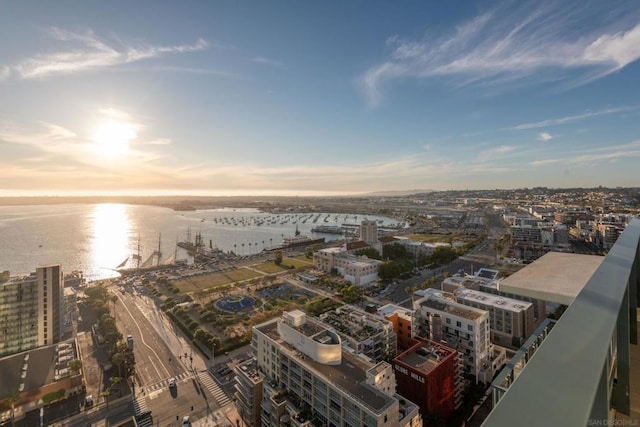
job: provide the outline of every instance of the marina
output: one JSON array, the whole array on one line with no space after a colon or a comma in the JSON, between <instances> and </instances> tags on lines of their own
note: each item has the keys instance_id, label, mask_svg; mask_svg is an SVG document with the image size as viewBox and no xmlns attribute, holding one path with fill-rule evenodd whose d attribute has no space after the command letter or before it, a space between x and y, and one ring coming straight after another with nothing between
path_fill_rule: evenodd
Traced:
<instances>
[{"instance_id":1,"label":"marina","mask_svg":"<svg viewBox=\"0 0 640 427\"><path fill-rule=\"evenodd\" d=\"M336 240L356 238L358 223L364 219L377 220L379 228L401 229L406 225L391 218L353 213L276 213L262 212L256 209L230 208L189 211L180 211L154 206L117 204L61 204L57 205L0 206L0 228L6 241L13 244L0 246L0 256L3 261L2 269L18 274L31 271L38 265L49 263L61 263L65 271L82 270L87 281L118 276L117 269L151 266L169 262L177 263L191 262L196 236L200 235L198 245L204 256L247 256L282 247L286 237L295 237L296 227L302 236L306 236L311 240L300 243L305 245ZM343 227L346 223L345 231L348 235L318 231L319 226ZM17 256L28 252L31 257Z\"/></svg>"}]
</instances>

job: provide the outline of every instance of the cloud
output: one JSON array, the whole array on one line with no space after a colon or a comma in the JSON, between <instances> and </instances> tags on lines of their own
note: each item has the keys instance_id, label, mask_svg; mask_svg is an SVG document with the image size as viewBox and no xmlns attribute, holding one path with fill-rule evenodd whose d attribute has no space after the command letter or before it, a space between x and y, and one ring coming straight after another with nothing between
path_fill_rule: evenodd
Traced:
<instances>
[{"instance_id":1,"label":"cloud","mask_svg":"<svg viewBox=\"0 0 640 427\"><path fill-rule=\"evenodd\" d=\"M530 162L530 165L535 166L541 166L541 165L557 163L563 161L560 159L547 159L543 160L539 160Z\"/></svg>"},{"instance_id":2,"label":"cloud","mask_svg":"<svg viewBox=\"0 0 640 427\"><path fill-rule=\"evenodd\" d=\"M553 137L550 133L544 132L542 132L538 134L538 139L545 142L550 140L554 138Z\"/></svg>"},{"instance_id":3,"label":"cloud","mask_svg":"<svg viewBox=\"0 0 640 427\"><path fill-rule=\"evenodd\" d=\"M178 54L203 50L210 46L203 38L190 45L158 46L142 43L125 43L120 40L105 40L95 34L90 30L83 33L77 33L54 27L48 31L52 38L64 44L67 49L51 53L35 55L24 59L18 63L0 68L0 79L15 75L22 79L41 79L56 75L75 73L127 64L158 57L169 54Z\"/></svg>"},{"instance_id":4,"label":"cloud","mask_svg":"<svg viewBox=\"0 0 640 427\"><path fill-rule=\"evenodd\" d=\"M283 67L284 65L282 62L268 58L261 56L256 56L250 60L257 63L264 64L279 67Z\"/></svg>"},{"instance_id":5,"label":"cloud","mask_svg":"<svg viewBox=\"0 0 640 427\"><path fill-rule=\"evenodd\" d=\"M569 123L580 121L600 116L624 112L638 110L638 106L625 106L623 107L610 108L597 111L586 112L586 113L554 119L550 119L538 122L528 123L522 124L509 128L509 130L526 130L552 126L563 125Z\"/></svg>"},{"instance_id":6,"label":"cloud","mask_svg":"<svg viewBox=\"0 0 640 427\"><path fill-rule=\"evenodd\" d=\"M595 3L586 8L581 3L555 2L519 2L513 7L502 6L481 14L459 26L449 34L436 38L427 36L419 40L404 39L397 35L389 38L386 43L391 50L389 59L373 66L359 78L369 105L374 106L381 101L381 88L392 80L402 78L417 78L422 79L445 78L461 86L511 83L532 84L543 82L583 83L617 71L640 58L640 12L636 7L618 14L609 3Z\"/></svg>"}]
</instances>

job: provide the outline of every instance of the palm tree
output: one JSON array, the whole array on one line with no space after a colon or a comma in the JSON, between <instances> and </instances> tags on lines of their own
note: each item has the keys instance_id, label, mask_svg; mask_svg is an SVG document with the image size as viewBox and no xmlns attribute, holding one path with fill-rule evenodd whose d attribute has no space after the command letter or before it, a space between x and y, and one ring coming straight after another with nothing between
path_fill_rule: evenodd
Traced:
<instances>
[{"instance_id":1,"label":"palm tree","mask_svg":"<svg viewBox=\"0 0 640 427\"><path fill-rule=\"evenodd\" d=\"M266 241L262 240L263 252L265 248L265 242Z\"/></svg>"},{"instance_id":2,"label":"palm tree","mask_svg":"<svg viewBox=\"0 0 640 427\"><path fill-rule=\"evenodd\" d=\"M272 242L272 238L269 238L270 244L270 248L273 247Z\"/></svg>"},{"instance_id":3,"label":"palm tree","mask_svg":"<svg viewBox=\"0 0 640 427\"><path fill-rule=\"evenodd\" d=\"M234 255L238 254L236 252L237 244L232 245L234 246Z\"/></svg>"},{"instance_id":4,"label":"palm tree","mask_svg":"<svg viewBox=\"0 0 640 427\"><path fill-rule=\"evenodd\" d=\"M243 243L241 244L242 248L242 254L244 257L244 248L245 244Z\"/></svg>"},{"instance_id":5,"label":"palm tree","mask_svg":"<svg viewBox=\"0 0 640 427\"><path fill-rule=\"evenodd\" d=\"M249 256L251 253L251 247L252 243L248 243L249 249Z\"/></svg>"}]
</instances>

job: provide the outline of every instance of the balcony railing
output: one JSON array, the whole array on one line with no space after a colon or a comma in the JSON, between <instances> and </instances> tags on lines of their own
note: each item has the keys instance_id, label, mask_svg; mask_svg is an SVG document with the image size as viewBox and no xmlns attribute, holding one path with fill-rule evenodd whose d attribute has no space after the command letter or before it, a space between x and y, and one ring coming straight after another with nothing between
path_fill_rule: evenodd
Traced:
<instances>
[{"instance_id":1,"label":"balcony railing","mask_svg":"<svg viewBox=\"0 0 640 427\"><path fill-rule=\"evenodd\" d=\"M561 318L510 388L484 422L483 426L541 425L564 426L607 425L612 409L628 415L630 411L630 343L637 345L637 311L640 286L638 271L639 263L640 219L633 219L595 272Z\"/></svg>"}]
</instances>

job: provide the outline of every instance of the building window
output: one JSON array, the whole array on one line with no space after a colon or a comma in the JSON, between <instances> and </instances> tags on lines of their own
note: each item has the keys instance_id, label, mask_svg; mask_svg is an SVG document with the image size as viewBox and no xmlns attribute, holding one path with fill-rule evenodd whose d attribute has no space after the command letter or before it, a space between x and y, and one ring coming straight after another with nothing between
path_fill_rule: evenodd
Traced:
<instances>
[{"instance_id":1,"label":"building window","mask_svg":"<svg viewBox=\"0 0 640 427\"><path fill-rule=\"evenodd\" d=\"M456 324L457 327L461 327L461 321L457 321Z\"/></svg>"},{"instance_id":2,"label":"building window","mask_svg":"<svg viewBox=\"0 0 640 427\"><path fill-rule=\"evenodd\" d=\"M467 328L469 331L473 331L473 325L467 325Z\"/></svg>"},{"instance_id":3,"label":"building window","mask_svg":"<svg viewBox=\"0 0 640 427\"><path fill-rule=\"evenodd\" d=\"M447 324L451 324L451 319L450 318L446 318L446 322Z\"/></svg>"}]
</instances>

